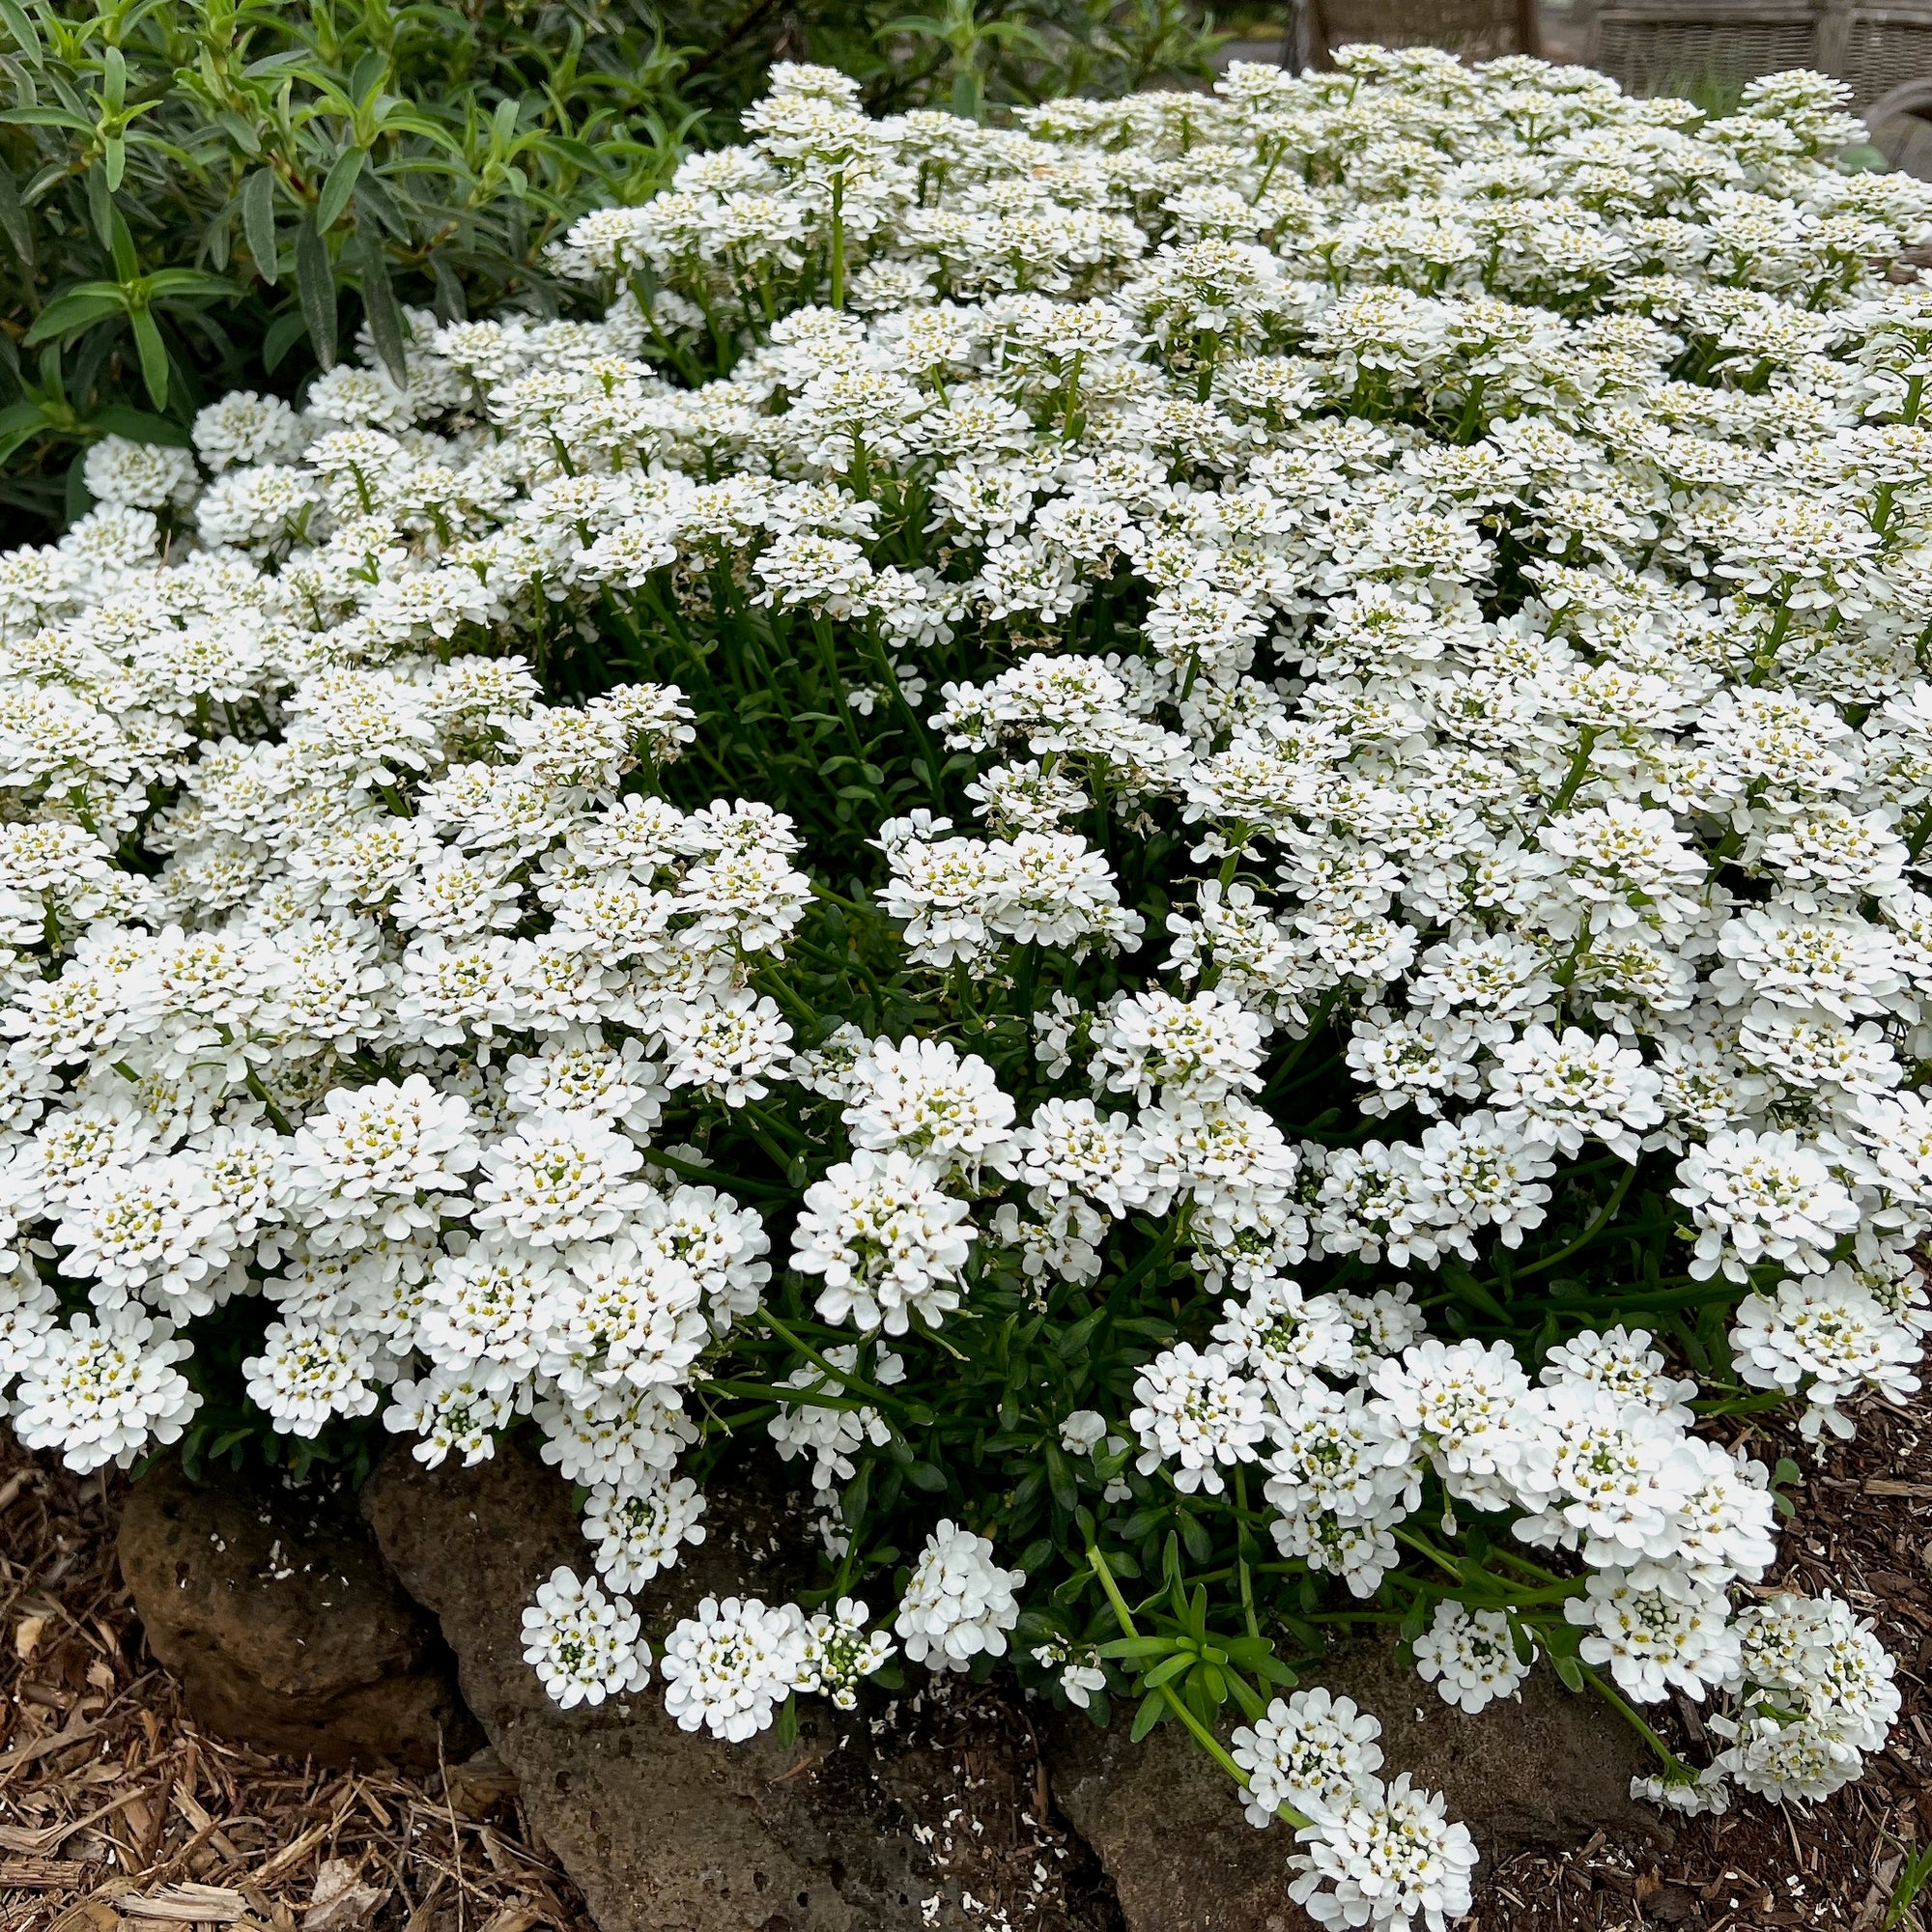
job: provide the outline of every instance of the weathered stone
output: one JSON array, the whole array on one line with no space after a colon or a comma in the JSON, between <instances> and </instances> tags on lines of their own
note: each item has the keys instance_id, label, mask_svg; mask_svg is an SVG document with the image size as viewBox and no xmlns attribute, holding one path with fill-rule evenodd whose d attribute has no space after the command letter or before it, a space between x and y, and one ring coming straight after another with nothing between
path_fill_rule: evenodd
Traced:
<instances>
[{"instance_id":1,"label":"weathered stone","mask_svg":"<svg viewBox=\"0 0 1932 1932\"><path fill-rule=\"evenodd\" d=\"M196 1487L169 1461L153 1468L129 1492L119 1535L118 1559L155 1656L182 1680L190 1708L211 1729L269 1750L332 1765L384 1759L418 1768L436 1765L440 1748L459 1761L481 1741L456 1689L453 1663L434 1623L391 1577L353 1508L323 1492L235 1481Z\"/></svg>"},{"instance_id":2,"label":"weathered stone","mask_svg":"<svg viewBox=\"0 0 1932 1932\"><path fill-rule=\"evenodd\" d=\"M1646 1767L1635 1736L1596 1700L1569 1694L1547 1668L1531 1674L1520 1701L1496 1704L1473 1718L1449 1705L1398 1661L1394 1645L1365 1641L1339 1652L1319 1674L1321 1684L1381 1719L1385 1777L1407 1771L1416 1784L1446 1793L1450 1815L1466 1824L1487 1862L1530 1848L1569 1848L1596 1833L1659 1838L1657 1820L1629 1798L1630 1777ZM1258 1831L1248 1826L1225 1777L1177 1726L1162 1725L1138 1747L1129 1742L1124 1719L1104 1733L1071 1714L1060 1714L1043 1726L1042 1741L1059 1807L1093 1847L1117 1889L1128 1932L1309 1932L1313 1922L1287 1897L1295 1837L1283 1826Z\"/></svg>"},{"instance_id":3,"label":"weathered stone","mask_svg":"<svg viewBox=\"0 0 1932 1932\"><path fill-rule=\"evenodd\" d=\"M1630 1798L1630 1780L1656 1768L1640 1739L1594 1693L1569 1692L1546 1662L1526 1678L1519 1698L1492 1704L1473 1717L1447 1703L1400 1661L1394 1642L1364 1641L1340 1652L1319 1674L1319 1682L1380 1718L1386 1776L1407 1770L1416 1784L1447 1793L1450 1813L1467 1825L1487 1861L1529 1850L1567 1850L1584 1842L1599 1829L1609 1835L1662 1842L1666 1835L1656 1814Z\"/></svg>"},{"instance_id":4,"label":"weathered stone","mask_svg":"<svg viewBox=\"0 0 1932 1932\"><path fill-rule=\"evenodd\" d=\"M988 1921L961 1902L966 1891L986 1902L1007 1871L1031 1873L1039 1856L1060 1884L1043 1795L1011 1740L1028 1736L1021 1718L1004 1734L984 1725L963 1746L952 1732L908 1736L900 1723L839 1716L819 1699L801 1699L797 1742L781 1745L775 1730L734 1747L678 1729L666 1714L657 1683L636 1698L563 1713L551 1704L522 1655L521 1614L539 1582L559 1563L586 1575L590 1559L564 1483L514 1438L477 1468L427 1471L404 1454L387 1457L364 1488L361 1504L384 1553L407 1587L440 1617L469 1701L518 1785L528 1819L582 1889L602 1932L961 1932ZM783 1598L810 1578L810 1552L796 1540L809 1512L786 1493L774 1460L764 1489L713 1490L708 1538L637 1603L653 1638L708 1594ZM1022 1921L1033 1927L1095 1932L1118 1923L1110 1900L1053 1901ZM928 1717L954 1701L926 1688L920 1702Z\"/></svg>"}]
</instances>

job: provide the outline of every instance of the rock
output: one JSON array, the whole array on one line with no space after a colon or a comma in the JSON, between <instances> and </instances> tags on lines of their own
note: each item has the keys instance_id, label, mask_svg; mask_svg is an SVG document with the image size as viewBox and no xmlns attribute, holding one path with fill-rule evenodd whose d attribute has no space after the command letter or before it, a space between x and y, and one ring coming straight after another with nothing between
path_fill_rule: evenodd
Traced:
<instances>
[{"instance_id":1,"label":"rock","mask_svg":"<svg viewBox=\"0 0 1932 1932\"><path fill-rule=\"evenodd\" d=\"M1467 1824L1487 1862L1530 1850L1569 1850L1597 1833L1663 1844L1668 1839L1657 1814L1630 1798L1630 1780L1656 1768L1642 1741L1595 1693L1567 1691L1546 1662L1530 1673L1518 1699L1496 1703L1473 1717L1447 1703L1399 1660L1395 1643L1365 1640L1336 1655L1320 1673L1309 1677L1376 1715L1383 1724L1384 1776L1407 1770L1416 1783L1447 1793L1451 1814Z\"/></svg>"},{"instance_id":2,"label":"rock","mask_svg":"<svg viewBox=\"0 0 1932 1932\"><path fill-rule=\"evenodd\" d=\"M432 1620L399 1588L354 1511L321 1491L234 1482L197 1488L172 1461L156 1465L129 1492L119 1536L119 1563L155 1656L182 1680L189 1706L212 1729L268 1750L331 1765L384 1759L416 1768L434 1766L441 1751L460 1761L481 1741L456 1689L453 1662Z\"/></svg>"},{"instance_id":3,"label":"rock","mask_svg":"<svg viewBox=\"0 0 1932 1932\"><path fill-rule=\"evenodd\" d=\"M1050 1825L1023 1717L1009 1708L1004 1729L979 1708L980 1689L933 1690L915 1668L915 1690L884 1717L842 1717L818 1698L800 1699L796 1744L781 1745L775 1729L737 1747L679 1730L664 1712L659 1679L631 1700L559 1712L522 1659L520 1618L537 1584L559 1563L589 1575L590 1553L572 1510L569 1487L514 1437L477 1468L425 1470L405 1453L386 1456L363 1490L362 1507L384 1552L406 1586L440 1616L468 1699L519 1789L529 1821L582 1891L601 1932L980 1932L998 1905L1039 1932L1104 1932L1119 1925L1109 1898L1043 1896L1032 1871L1043 1863L1053 1889L1085 1853L1065 1846ZM773 1460L763 1481L734 1493L714 1484L707 1540L637 1601L652 1644L705 1594L782 1598L810 1578L810 1552L796 1541L809 1513L791 1498Z\"/></svg>"},{"instance_id":4,"label":"rock","mask_svg":"<svg viewBox=\"0 0 1932 1932\"><path fill-rule=\"evenodd\" d=\"M1449 1705L1398 1661L1394 1645L1365 1641L1338 1653L1320 1673L1303 1678L1354 1700L1383 1722L1384 1776L1408 1771L1417 1784L1446 1792L1451 1815L1467 1824L1487 1864L1524 1849L1575 1847L1597 1831L1661 1839L1657 1819L1629 1799L1629 1778L1647 1766L1634 1735L1595 1700L1569 1694L1547 1667L1531 1674L1520 1699L1471 1717ZM1139 1746L1130 1744L1123 1719L1105 1733L1069 1712L1054 1715L1042 1727L1042 1742L1058 1804L1097 1854L1118 1893L1128 1932L1309 1932L1313 1922L1287 1898L1295 1837L1281 1825L1258 1831L1248 1825L1226 1778L1176 1725L1162 1725Z\"/></svg>"},{"instance_id":5,"label":"rock","mask_svg":"<svg viewBox=\"0 0 1932 1932\"><path fill-rule=\"evenodd\" d=\"M1288 1897L1294 1834L1277 1826L1261 1833L1248 1825L1229 1778L1179 1729L1162 1724L1137 1746L1130 1741L1124 1716L1103 1732L1077 1713L1053 1713L1042 1724L1042 1742L1056 1803L1097 1856L1117 1892L1127 1932L1315 1932L1314 1922Z\"/></svg>"}]
</instances>

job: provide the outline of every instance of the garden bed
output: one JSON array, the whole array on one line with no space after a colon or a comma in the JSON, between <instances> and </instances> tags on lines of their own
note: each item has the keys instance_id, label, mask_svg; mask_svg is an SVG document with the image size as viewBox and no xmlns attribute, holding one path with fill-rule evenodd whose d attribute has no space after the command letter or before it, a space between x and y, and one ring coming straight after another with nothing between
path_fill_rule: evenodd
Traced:
<instances>
[{"instance_id":1,"label":"garden bed","mask_svg":"<svg viewBox=\"0 0 1932 1932\"><path fill-rule=\"evenodd\" d=\"M380 1768L327 1774L237 1746L194 1721L174 1681L147 1655L113 1556L125 1477L75 1479L49 1458L25 1455L0 1433L0 1548L9 1552L0 1586L9 1630L1 1634L0 1920L10 1932L146 1932L150 1924L117 1903L194 1883L239 1893L249 1916L279 1929L299 1925L312 1906L319 1868L345 1860L388 1895L364 1922L373 1932L457 1932L459 1889L469 1932L596 1932L576 1890L532 1831L515 1792L477 1775L405 1776ZM1864 1780L1817 1806L1746 1804L1724 1817L1681 1821L1668 1850L1624 1841L1580 1846L1569 1855L1523 1854L1481 1874L1469 1932L1617 1932L1651 1923L1722 1932L1787 1926L1864 1932L1880 1925L1903 1852L1932 1838L1932 1412L1868 1406L1856 1443L1833 1446L1808 1475L1804 1537L1791 1537L1775 1579L1806 1590L1834 1586L1874 1617L1900 1665L1904 1709L1891 1745ZM963 1888L1009 1915L1015 1932L1120 1932L1118 1910L1043 1793L1004 1791L1001 1804L960 1804L953 1848ZM936 1741L935 1769L961 1787L1014 1754L1005 1700L968 1700ZM1075 1873L1060 1903L1041 1903L1033 1867L1057 1843ZM98 1819L29 1853L16 1834ZM31 1617L45 1619L26 1658L16 1637ZM173 1793L156 1832L154 1797ZM452 1799L461 1859L451 1857ZM71 1745L44 1749L71 1725Z\"/></svg>"}]
</instances>

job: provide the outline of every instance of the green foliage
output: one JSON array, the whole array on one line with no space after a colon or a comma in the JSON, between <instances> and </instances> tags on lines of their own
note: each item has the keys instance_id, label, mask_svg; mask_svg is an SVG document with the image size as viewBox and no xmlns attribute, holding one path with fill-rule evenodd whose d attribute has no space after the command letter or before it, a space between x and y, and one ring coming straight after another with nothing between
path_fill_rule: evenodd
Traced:
<instances>
[{"instance_id":1,"label":"green foliage","mask_svg":"<svg viewBox=\"0 0 1932 1932\"><path fill-rule=\"evenodd\" d=\"M76 465L87 444L109 430L146 440L183 441L193 409L236 385L291 389L364 327L384 363L401 372L404 305L429 307L444 319L513 303L554 313L559 298L541 268L544 244L589 206L644 199L669 175L701 117L675 91L679 62L652 14L575 0L532 7L335 0L290 8L239 0L125 0L97 10L63 0L7 0L0 7L0 66L10 105L0 116L0 502L51 519L81 506Z\"/></svg>"}]
</instances>

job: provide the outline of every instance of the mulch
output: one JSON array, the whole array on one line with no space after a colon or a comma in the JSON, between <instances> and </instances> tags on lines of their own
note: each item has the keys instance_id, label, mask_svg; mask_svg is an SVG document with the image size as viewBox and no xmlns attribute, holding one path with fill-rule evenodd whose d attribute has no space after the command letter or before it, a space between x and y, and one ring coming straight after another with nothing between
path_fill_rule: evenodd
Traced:
<instances>
[{"instance_id":1,"label":"mulch","mask_svg":"<svg viewBox=\"0 0 1932 1932\"><path fill-rule=\"evenodd\" d=\"M594 1932L580 1897L524 1820L509 1780L488 1776L488 1762L419 1779L383 1771L343 1773L268 1756L200 1729L183 1704L178 1684L149 1657L114 1560L114 1531L127 1480L114 1472L78 1480L48 1458L26 1455L0 1427L0 1927L6 1932L164 1932L168 1926L230 1926L243 1932Z\"/></svg>"},{"instance_id":2,"label":"mulch","mask_svg":"<svg viewBox=\"0 0 1932 1932\"><path fill-rule=\"evenodd\" d=\"M283 1932L594 1932L581 1898L530 1828L513 1785L483 1761L418 1778L386 1771L342 1773L267 1756L199 1729L172 1679L150 1659L116 1567L112 1541L126 1480L115 1473L80 1480L0 1432L0 1932L144 1932L198 1924ZM1658 1925L1711 1932L1803 1926L1820 1932L1882 1932L1900 1863L1932 1827L1932 1405L1905 1410L1867 1405L1856 1442L1811 1451L1782 1428L1754 1427L1753 1454L1793 1457L1806 1477L1774 1580L1808 1591L1833 1589L1873 1619L1897 1662L1905 1712L1889 1745L1859 1784L1817 1806L1743 1801L1725 1817L1678 1822L1668 1851L1596 1842L1563 1858L1524 1856L1486 1870L1467 1932L1636 1932ZM1100 1928L1115 1918L1096 1872L1055 1871L1047 1888L985 1870L991 1922ZM978 1790L968 1734L984 1716L960 1710L959 1751L934 1750L932 1771L960 1766L956 1811L1045 1808L1045 1794ZM1674 1720L1682 1736L1696 1718L1688 1704Z\"/></svg>"}]
</instances>

